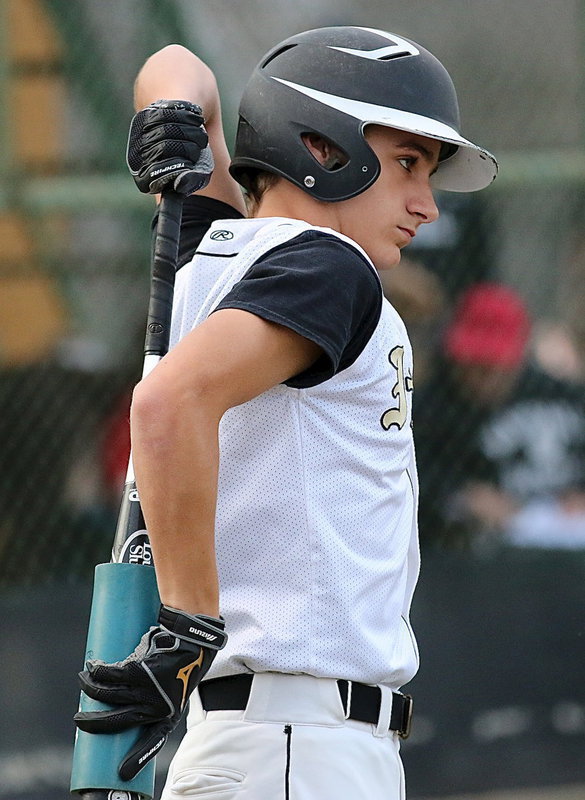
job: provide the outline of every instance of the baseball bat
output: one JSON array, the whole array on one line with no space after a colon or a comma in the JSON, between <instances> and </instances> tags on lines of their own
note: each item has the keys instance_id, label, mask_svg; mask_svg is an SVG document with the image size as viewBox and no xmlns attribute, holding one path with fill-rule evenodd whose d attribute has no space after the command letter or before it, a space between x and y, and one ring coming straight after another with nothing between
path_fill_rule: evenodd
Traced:
<instances>
[{"instance_id":1,"label":"baseball bat","mask_svg":"<svg viewBox=\"0 0 585 800\"><path fill-rule=\"evenodd\" d=\"M108 662L123 660L135 648L144 632L157 621L160 603L148 537L138 495L130 456L112 550L112 562L96 566L86 649L85 660L98 658ZM77 793L85 800L150 800L154 793L155 763L154 758L130 781L121 780L117 768L140 734L140 729L136 728L116 734L91 734L77 730L72 763L71 792ZM150 294L144 350L143 378L148 375L168 350L175 278L177 266L183 196L171 190L165 190L162 195L151 263ZM109 707L92 699L81 693L80 711L104 710Z\"/></svg>"}]
</instances>

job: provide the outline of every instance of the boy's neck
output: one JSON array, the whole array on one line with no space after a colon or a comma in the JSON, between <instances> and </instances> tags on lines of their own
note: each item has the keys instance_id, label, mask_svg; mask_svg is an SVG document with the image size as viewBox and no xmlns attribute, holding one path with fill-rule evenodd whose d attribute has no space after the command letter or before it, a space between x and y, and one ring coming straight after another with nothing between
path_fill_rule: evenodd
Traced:
<instances>
[{"instance_id":1,"label":"boy's neck","mask_svg":"<svg viewBox=\"0 0 585 800\"><path fill-rule=\"evenodd\" d=\"M266 191L253 215L255 218L264 217L283 217L302 220L312 225L331 228L341 233L338 216L334 204L316 200L288 181L282 179Z\"/></svg>"}]
</instances>

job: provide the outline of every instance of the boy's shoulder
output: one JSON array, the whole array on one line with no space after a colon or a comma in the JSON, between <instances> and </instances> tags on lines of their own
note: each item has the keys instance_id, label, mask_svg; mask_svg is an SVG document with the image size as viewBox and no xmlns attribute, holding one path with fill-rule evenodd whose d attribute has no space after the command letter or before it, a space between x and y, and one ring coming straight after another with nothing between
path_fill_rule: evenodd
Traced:
<instances>
[{"instance_id":1,"label":"boy's shoulder","mask_svg":"<svg viewBox=\"0 0 585 800\"><path fill-rule=\"evenodd\" d=\"M289 256L310 254L314 257L338 256L342 261L358 261L366 265L378 275L373 264L363 248L352 239L333 229L313 225L300 219L283 217L226 218L212 220L202 241L200 249L206 252L230 249L234 253L241 253L244 248L257 252L259 258L267 258L277 252Z\"/></svg>"}]
</instances>

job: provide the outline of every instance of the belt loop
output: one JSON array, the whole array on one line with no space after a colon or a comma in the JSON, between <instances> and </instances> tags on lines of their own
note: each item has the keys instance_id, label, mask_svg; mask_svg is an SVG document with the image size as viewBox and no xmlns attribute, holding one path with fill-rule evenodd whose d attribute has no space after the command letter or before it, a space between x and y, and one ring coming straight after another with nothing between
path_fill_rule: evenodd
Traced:
<instances>
[{"instance_id":1,"label":"belt loop","mask_svg":"<svg viewBox=\"0 0 585 800\"><path fill-rule=\"evenodd\" d=\"M378 721L374 732L374 736L381 738L387 737L389 732L393 700L393 691L388 687L380 685L379 687L380 693L380 707Z\"/></svg>"},{"instance_id":2,"label":"belt loop","mask_svg":"<svg viewBox=\"0 0 585 800\"><path fill-rule=\"evenodd\" d=\"M347 679L347 696L345 712L345 720L349 719L351 712L352 690L352 681Z\"/></svg>"}]
</instances>

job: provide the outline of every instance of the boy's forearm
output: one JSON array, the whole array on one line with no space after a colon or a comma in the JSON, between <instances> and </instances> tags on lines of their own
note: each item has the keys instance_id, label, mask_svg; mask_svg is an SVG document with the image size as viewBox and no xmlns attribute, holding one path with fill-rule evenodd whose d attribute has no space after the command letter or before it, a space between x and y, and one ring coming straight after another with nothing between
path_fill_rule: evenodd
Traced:
<instances>
[{"instance_id":1,"label":"boy's forearm","mask_svg":"<svg viewBox=\"0 0 585 800\"><path fill-rule=\"evenodd\" d=\"M215 555L215 516L219 458L218 425L204 413L180 413L165 415L148 400L146 404L134 401L131 415L134 469L152 547L159 591L163 604L194 614L201 613L217 617L219 612L218 585Z\"/></svg>"}]
</instances>

